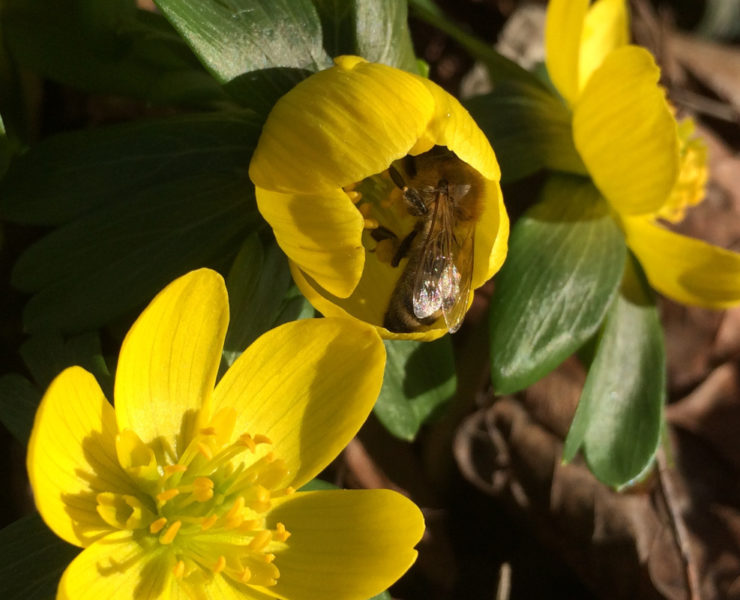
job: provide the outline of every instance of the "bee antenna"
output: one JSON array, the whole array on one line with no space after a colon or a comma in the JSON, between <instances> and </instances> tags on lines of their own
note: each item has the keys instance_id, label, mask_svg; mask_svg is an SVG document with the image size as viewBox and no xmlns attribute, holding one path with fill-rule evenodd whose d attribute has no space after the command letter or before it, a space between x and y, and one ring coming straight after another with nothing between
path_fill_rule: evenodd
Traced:
<instances>
[{"instance_id":1,"label":"bee antenna","mask_svg":"<svg viewBox=\"0 0 740 600\"><path fill-rule=\"evenodd\" d=\"M394 183L399 189L404 190L406 189L406 184L400 172L392 165L388 169L390 176Z\"/></svg>"}]
</instances>

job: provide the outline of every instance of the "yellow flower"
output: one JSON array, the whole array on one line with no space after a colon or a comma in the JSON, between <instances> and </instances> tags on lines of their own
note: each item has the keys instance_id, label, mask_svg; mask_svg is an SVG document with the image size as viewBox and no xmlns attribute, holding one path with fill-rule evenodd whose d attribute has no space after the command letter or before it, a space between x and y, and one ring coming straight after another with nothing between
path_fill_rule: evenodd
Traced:
<instances>
[{"instance_id":1,"label":"yellow flower","mask_svg":"<svg viewBox=\"0 0 740 600\"><path fill-rule=\"evenodd\" d=\"M328 598L365 600L395 581L416 560L414 546L424 530L419 508L399 494L385 490L295 492L324 468L350 440L367 417L379 392L385 361L383 344L374 328L347 320L322 319L293 322L268 332L247 349L215 386L228 319L228 299L222 277L204 268L181 277L159 294L133 325L122 346L115 381L115 409L109 404L93 376L78 366L65 370L52 382L39 407L29 443L27 466L38 510L51 529L63 539L84 549L65 570L58 589L57 599L137 598L302 599Z\"/></svg>"},{"instance_id":2,"label":"yellow flower","mask_svg":"<svg viewBox=\"0 0 740 600\"><path fill-rule=\"evenodd\" d=\"M638 258L652 286L661 293L683 303L713 308L724 308L740 302L740 255L670 231L659 224L658 219L673 221L682 218L685 208L702 200L706 178L706 150L700 140L693 138L693 124L688 120L678 124L659 84L660 71L649 52L629 43L627 6L624 0L598 0L589 6L589 0L550 0L546 24L546 63L551 80L572 111L574 144L593 182L609 203L624 232L628 246Z\"/></svg>"},{"instance_id":3,"label":"yellow flower","mask_svg":"<svg viewBox=\"0 0 740 600\"><path fill-rule=\"evenodd\" d=\"M448 330L442 317L412 333L395 334L382 326L396 284L404 268L405 259L397 267L391 264L406 236L412 231L419 218L411 216L398 185L389 176L389 166L410 177L402 159L450 151L450 161L464 169L480 189L482 207L474 229L472 283L464 308L472 301L472 290L486 282L500 267L505 257L508 237L508 222L499 185L500 171L490 144L461 104L435 84L419 76L352 56L335 58L335 66L306 79L278 101L268 117L250 165L250 175L255 185L259 210L272 227L279 244L290 259L294 279L308 300L324 315L354 317L378 327L382 336L433 340Z\"/></svg>"}]
</instances>

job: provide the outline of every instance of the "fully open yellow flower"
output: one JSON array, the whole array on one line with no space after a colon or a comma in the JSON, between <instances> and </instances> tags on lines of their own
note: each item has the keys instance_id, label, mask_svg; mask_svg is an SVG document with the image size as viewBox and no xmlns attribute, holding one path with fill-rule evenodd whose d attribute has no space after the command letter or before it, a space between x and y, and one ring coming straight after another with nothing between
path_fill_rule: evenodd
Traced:
<instances>
[{"instance_id":1,"label":"fully open yellow flower","mask_svg":"<svg viewBox=\"0 0 740 600\"><path fill-rule=\"evenodd\" d=\"M652 286L660 292L680 302L712 308L723 308L740 302L740 255L670 231L659 224L658 219L674 221L682 217L685 208L701 200L706 179L706 151L700 141L693 138L693 126L689 120L678 125L659 83L660 71L649 52L629 43L627 6L624 0L598 0L589 6L589 0L550 0L546 24L546 62L550 79L572 110L574 144L592 180L609 203L626 236L627 244L638 258Z\"/></svg>"},{"instance_id":2,"label":"fully open yellow flower","mask_svg":"<svg viewBox=\"0 0 740 600\"><path fill-rule=\"evenodd\" d=\"M38 510L51 529L66 541L85 548L67 568L57 589L59 599L135 598L140 600L177 598L260 599L367 599L395 581L415 560L414 546L424 529L419 508L398 493L385 490L294 492L324 468L352 438L367 416L379 392L385 363L384 347L374 328L344 319L313 319L286 324L263 335L241 355L215 386L228 319L228 300L223 279L205 268L177 279L156 297L131 328L122 347L115 380L115 409L109 404L93 376L78 366L65 370L52 382L38 409L29 444L27 466Z\"/></svg>"},{"instance_id":3,"label":"fully open yellow flower","mask_svg":"<svg viewBox=\"0 0 740 600\"><path fill-rule=\"evenodd\" d=\"M335 58L335 66L306 79L278 101L268 117L250 166L250 175L255 186L259 210L272 227L278 242L291 261L293 276L304 295L324 315L353 317L379 327L382 336L430 339L442 336L447 329L441 318L413 333L395 334L382 327L392 293L407 261L392 267L394 250L389 251L377 234L381 230L400 242L411 232L418 219L411 216L387 170L394 164L403 172L403 158L443 149L455 154L453 161L470 169L481 187L482 211L475 225L471 290L485 283L500 267L507 251L508 223L499 184L500 172L494 152L484 135L461 104L435 84L419 76L352 56ZM465 301L472 301L472 290Z\"/></svg>"}]
</instances>

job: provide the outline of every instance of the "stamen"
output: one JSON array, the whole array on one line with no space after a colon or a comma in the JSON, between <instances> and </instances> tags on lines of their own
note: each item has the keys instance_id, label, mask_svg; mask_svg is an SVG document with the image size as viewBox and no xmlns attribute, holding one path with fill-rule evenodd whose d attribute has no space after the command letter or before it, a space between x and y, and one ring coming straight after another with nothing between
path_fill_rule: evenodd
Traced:
<instances>
[{"instance_id":1,"label":"stamen","mask_svg":"<svg viewBox=\"0 0 740 600\"><path fill-rule=\"evenodd\" d=\"M173 465L168 465L163 468L164 473L163 480L165 482L168 478L177 473L182 473L188 470L187 469L186 465L176 464Z\"/></svg>"},{"instance_id":2,"label":"stamen","mask_svg":"<svg viewBox=\"0 0 740 600\"><path fill-rule=\"evenodd\" d=\"M205 436L214 435L216 435L216 431L215 427L212 426L208 426L200 429L200 433Z\"/></svg>"},{"instance_id":3,"label":"stamen","mask_svg":"<svg viewBox=\"0 0 740 600\"><path fill-rule=\"evenodd\" d=\"M157 534L163 529L167 522L167 520L165 517L161 517L150 524L149 529L152 534Z\"/></svg>"},{"instance_id":4,"label":"stamen","mask_svg":"<svg viewBox=\"0 0 740 600\"><path fill-rule=\"evenodd\" d=\"M355 204L356 204L362 199L362 195L360 192L352 190L350 191L345 191L350 200Z\"/></svg>"},{"instance_id":5,"label":"stamen","mask_svg":"<svg viewBox=\"0 0 740 600\"><path fill-rule=\"evenodd\" d=\"M173 574L176 579L182 579L185 573L185 564L183 560L179 560L173 568Z\"/></svg>"},{"instance_id":6,"label":"stamen","mask_svg":"<svg viewBox=\"0 0 740 600\"><path fill-rule=\"evenodd\" d=\"M377 219L371 218L368 218L364 219L364 229L368 230L372 230L377 229L380 227L379 221Z\"/></svg>"},{"instance_id":7,"label":"stamen","mask_svg":"<svg viewBox=\"0 0 740 600\"><path fill-rule=\"evenodd\" d=\"M225 556L221 555L220 555L217 561L212 570L216 574L217 574L223 571L226 565L226 560Z\"/></svg>"},{"instance_id":8,"label":"stamen","mask_svg":"<svg viewBox=\"0 0 740 600\"><path fill-rule=\"evenodd\" d=\"M159 540L162 545L167 545L173 542L182 524L179 520L171 524L165 533L161 536Z\"/></svg>"},{"instance_id":9,"label":"stamen","mask_svg":"<svg viewBox=\"0 0 740 600\"><path fill-rule=\"evenodd\" d=\"M245 506L245 501L243 496L239 496L232 507L224 517L226 528L230 529L238 527L244 520L243 510Z\"/></svg>"},{"instance_id":10,"label":"stamen","mask_svg":"<svg viewBox=\"0 0 740 600\"><path fill-rule=\"evenodd\" d=\"M179 495L180 491L176 488L173 488L166 490L157 494L156 498L159 504L163 505L168 501Z\"/></svg>"},{"instance_id":11,"label":"stamen","mask_svg":"<svg viewBox=\"0 0 740 600\"><path fill-rule=\"evenodd\" d=\"M254 436L254 440L256 444L268 444L272 445L272 443L271 439L267 436L262 434L257 434Z\"/></svg>"},{"instance_id":12,"label":"stamen","mask_svg":"<svg viewBox=\"0 0 740 600\"><path fill-rule=\"evenodd\" d=\"M202 520L201 526L201 530L205 531L211 528L218 520L218 515L214 514Z\"/></svg>"},{"instance_id":13,"label":"stamen","mask_svg":"<svg viewBox=\"0 0 740 600\"><path fill-rule=\"evenodd\" d=\"M242 583L248 583L252 576L251 570L247 567L244 567L244 569L241 573L238 578Z\"/></svg>"},{"instance_id":14,"label":"stamen","mask_svg":"<svg viewBox=\"0 0 740 600\"><path fill-rule=\"evenodd\" d=\"M258 552L265 548L272 540L272 532L268 530L260 530L248 545L251 550Z\"/></svg>"},{"instance_id":15,"label":"stamen","mask_svg":"<svg viewBox=\"0 0 740 600\"><path fill-rule=\"evenodd\" d=\"M205 502L213 497L214 493L214 482L210 479L206 477L197 477L193 483L193 495L198 502Z\"/></svg>"},{"instance_id":16,"label":"stamen","mask_svg":"<svg viewBox=\"0 0 740 600\"><path fill-rule=\"evenodd\" d=\"M277 541L283 542L287 540L291 536L290 532L286 530L285 526L281 521L276 524L275 534L274 536Z\"/></svg>"}]
</instances>

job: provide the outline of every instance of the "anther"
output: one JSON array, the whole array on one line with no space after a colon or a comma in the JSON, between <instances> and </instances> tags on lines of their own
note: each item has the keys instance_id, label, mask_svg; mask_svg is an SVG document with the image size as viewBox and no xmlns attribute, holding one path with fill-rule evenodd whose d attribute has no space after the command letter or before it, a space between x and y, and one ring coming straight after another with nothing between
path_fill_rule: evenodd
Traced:
<instances>
[{"instance_id":1,"label":"anther","mask_svg":"<svg viewBox=\"0 0 740 600\"><path fill-rule=\"evenodd\" d=\"M173 574L176 579L180 579L184 576L185 570L185 564L183 560L179 560L173 568Z\"/></svg>"},{"instance_id":2,"label":"anther","mask_svg":"<svg viewBox=\"0 0 740 600\"><path fill-rule=\"evenodd\" d=\"M202 520L201 524L201 528L203 531L207 530L213 526L219 518L218 515L212 515Z\"/></svg>"},{"instance_id":3,"label":"anther","mask_svg":"<svg viewBox=\"0 0 740 600\"><path fill-rule=\"evenodd\" d=\"M164 516L150 523L149 529L152 534L156 534L163 529L167 522L167 520Z\"/></svg>"},{"instance_id":4,"label":"anther","mask_svg":"<svg viewBox=\"0 0 740 600\"><path fill-rule=\"evenodd\" d=\"M159 503L163 504L177 496L181 492L176 488L172 488L167 490L166 490L157 494L156 497Z\"/></svg>"},{"instance_id":5,"label":"anther","mask_svg":"<svg viewBox=\"0 0 740 600\"><path fill-rule=\"evenodd\" d=\"M287 540L292 534L287 530L282 522L278 522L276 525L275 534L275 539L278 541L283 542Z\"/></svg>"},{"instance_id":6,"label":"anther","mask_svg":"<svg viewBox=\"0 0 740 600\"><path fill-rule=\"evenodd\" d=\"M221 555L217 560L217 561L212 570L216 574L217 574L223 571L226 565L226 560L225 556Z\"/></svg>"},{"instance_id":7,"label":"anther","mask_svg":"<svg viewBox=\"0 0 740 600\"><path fill-rule=\"evenodd\" d=\"M372 230L376 229L380 227L379 221L377 219L371 218L368 218L364 219L364 229L371 230Z\"/></svg>"},{"instance_id":8,"label":"anther","mask_svg":"<svg viewBox=\"0 0 740 600\"><path fill-rule=\"evenodd\" d=\"M185 465L176 464L172 465L168 465L163 468L164 474L164 480L168 479L168 478L177 473L181 473L186 471L187 467Z\"/></svg>"},{"instance_id":9,"label":"anther","mask_svg":"<svg viewBox=\"0 0 740 600\"><path fill-rule=\"evenodd\" d=\"M204 502L211 499L213 495L214 482L210 478L204 477L197 477L193 483L193 494L197 501Z\"/></svg>"},{"instance_id":10,"label":"anther","mask_svg":"<svg viewBox=\"0 0 740 600\"><path fill-rule=\"evenodd\" d=\"M240 575L239 574L239 579L242 583L246 583L250 580L252 575L251 571L248 567L244 567L244 569Z\"/></svg>"},{"instance_id":11,"label":"anther","mask_svg":"<svg viewBox=\"0 0 740 600\"><path fill-rule=\"evenodd\" d=\"M271 439L267 436L263 434L257 434L254 436L254 440L256 444L272 444L272 443Z\"/></svg>"},{"instance_id":12,"label":"anther","mask_svg":"<svg viewBox=\"0 0 740 600\"><path fill-rule=\"evenodd\" d=\"M164 534L161 536L159 540L161 544L166 545L172 543L178 532L182 524L179 520L171 524Z\"/></svg>"},{"instance_id":13,"label":"anther","mask_svg":"<svg viewBox=\"0 0 740 600\"><path fill-rule=\"evenodd\" d=\"M362 199L362 195L360 192L352 190L353 191L346 191L346 193L350 200L355 204L356 204Z\"/></svg>"}]
</instances>

